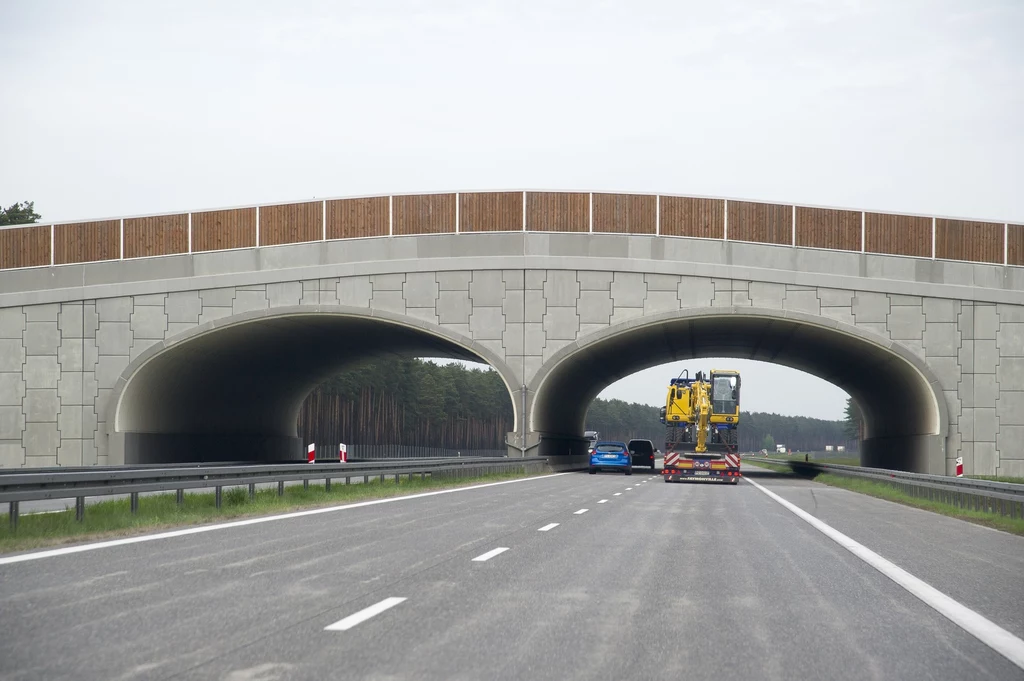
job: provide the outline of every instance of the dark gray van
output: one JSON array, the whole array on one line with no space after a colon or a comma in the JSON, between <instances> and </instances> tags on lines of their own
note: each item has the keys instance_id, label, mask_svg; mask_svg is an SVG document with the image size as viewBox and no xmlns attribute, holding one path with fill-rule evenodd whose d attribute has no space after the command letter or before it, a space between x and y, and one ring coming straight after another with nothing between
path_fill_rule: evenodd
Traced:
<instances>
[{"instance_id":1,"label":"dark gray van","mask_svg":"<svg viewBox=\"0 0 1024 681\"><path fill-rule=\"evenodd\" d=\"M635 466L650 466L653 470L655 467L655 449L651 440L636 439L628 441L628 449L632 457L632 464Z\"/></svg>"}]
</instances>

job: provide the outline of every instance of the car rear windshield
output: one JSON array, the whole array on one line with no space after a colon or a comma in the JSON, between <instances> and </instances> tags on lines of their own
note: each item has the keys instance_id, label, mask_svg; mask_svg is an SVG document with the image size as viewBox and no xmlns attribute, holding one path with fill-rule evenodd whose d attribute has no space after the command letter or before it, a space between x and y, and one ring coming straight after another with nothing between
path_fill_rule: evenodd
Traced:
<instances>
[{"instance_id":1,"label":"car rear windshield","mask_svg":"<svg viewBox=\"0 0 1024 681\"><path fill-rule=\"evenodd\" d=\"M630 450L640 454L653 453L653 445L647 441L632 441L629 446Z\"/></svg>"},{"instance_id":2,"label":"car rear windshield","mask_svg":"<svg viewBox=\"0 0 1024 681\"><path fill-rule=\"evenodd\" d=\"M622 447L618 445L599 445L596 449L600 452L617 453L622 453Z\"/></svg>"}]
</instances>

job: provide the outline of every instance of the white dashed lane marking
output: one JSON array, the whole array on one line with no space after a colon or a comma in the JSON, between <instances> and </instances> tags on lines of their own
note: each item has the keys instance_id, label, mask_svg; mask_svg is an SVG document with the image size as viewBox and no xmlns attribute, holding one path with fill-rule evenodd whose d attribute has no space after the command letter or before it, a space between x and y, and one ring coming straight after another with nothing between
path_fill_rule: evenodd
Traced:
<instances>
[{"instance_id":1,"label":"white dashed lane marking","mask_svg":"<svg viewBox=\"0 0 1024 681\"><path fill-rule=\"evenodd\" d=\"M508 547L501 547L494 549L472 559L472 561L477 562L484 562L508 550Z\"/></svg>"},{"instance_id":2,"label":"white dashed lane marking","mask_svg":"<svg viewBox=\"0 0 1024 681\"><path fill-rule=\"evenodd\" d=\"M369 607L355 613L345 618L325 627L325 631L345 631L401 603L407 599L403 597L391 597L377 603Z\"/></svg>"}]
</instances>

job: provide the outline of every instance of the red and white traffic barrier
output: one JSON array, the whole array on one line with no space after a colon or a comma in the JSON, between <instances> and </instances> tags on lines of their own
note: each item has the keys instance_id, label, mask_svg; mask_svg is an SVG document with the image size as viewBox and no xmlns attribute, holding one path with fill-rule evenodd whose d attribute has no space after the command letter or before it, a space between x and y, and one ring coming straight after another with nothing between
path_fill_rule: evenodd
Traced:
<instances>
[{"instance_id":1,"label":"red and white traffic barrier","mask_svg":"<svg viewBox=\"0 0 1024 681\"><path fill-rule=\"evenodd\" d=\"M315 463L316 452L315 451L316 447L315 443L313 444L309 444L307 448L307 460L309 464Z\"/></svg>"},{"instance_id":2,"label":"red and white traffic barrier","mask_svg":"<svg viewBox=\"0 0 1024 681\"><path fill-rule=\"evenodd\" d=\"M347 448L347 444L339 444L339 458L341 463L348 463Z\"/></svg>"},{"instance_id":3,"label":"red and white traffic barrier","mask_svg":"<svg viewBox=\"0 0 1024 681\"><path fill-rule=\"evenodd\" d=\"M957 457L955 462L956 464L956 477L963 477L963 457Z\"/></svg>"}]
</instances>

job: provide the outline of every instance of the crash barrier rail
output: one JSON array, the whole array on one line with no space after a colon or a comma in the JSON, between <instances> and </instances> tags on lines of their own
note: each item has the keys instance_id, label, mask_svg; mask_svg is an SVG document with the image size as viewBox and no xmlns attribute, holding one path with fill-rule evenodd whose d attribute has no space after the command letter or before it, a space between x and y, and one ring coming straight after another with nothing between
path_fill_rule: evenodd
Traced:
<instances>
[{"instance_id":1,"label":"crash barrier rail","mask_svg":"<svg viewBox=\"0 0 1024 681\"><path fill-rule=\"evenodd\" d=\"M546 457L511 458L478 457L457 460L407 461L383 464L377 462L347 463L251 465L185 466L153 468L141 467L83 471L57 471L5 474L0 477L0 503L9 503L9 519L12 530L17 528L20 502L26 501L75 498L76 521L84 520L86 497L129 494L132 514L138 511L139 493L176 491L178 506L183 505L185 489L214 488L216 508L221 508L223 488L247 485L250 500L254 497L256 484L277 482L278 496L284 495L285 482L301 480L306 488L311 480L324 480L326 489L330 490L332 480L344 478L346 484L362 475L364 483L378 475L382 483L387 476L394 476L396 484L404 476L459 478L487 473L522 472L546 466L549 462Z\"/></svg>"},{"instance_id":2,"label":"crash barrier rail","mask_svg":"<svg viewBox=\"0 0 1024 681\"><path fill-rule=\"evenodd\" d=\"M401 445L361 445L349 444L347 448L349 460L408 459L439 458L437 459L454 458L503 457L507 456L507 448L497 449L462 449ZM317 460L339 460L337 445L321 445L317 443Z\"/></svg>"},{"instance_id":3,"label":"crash barrier rail","mask_svg":"<svg viewBox=\"0 0 1024 681\"><path fill-rule=\"evenodd\" d=\"M914 497L951 504L963 509L996 514L1013 518L1024 518L1024 485L1012 483L918 473L789 459L749 457L751 464L759 461L790 466L796 472L826 472L853 478L869 479L886 484Z\"/></svg>"}]
</instances>

